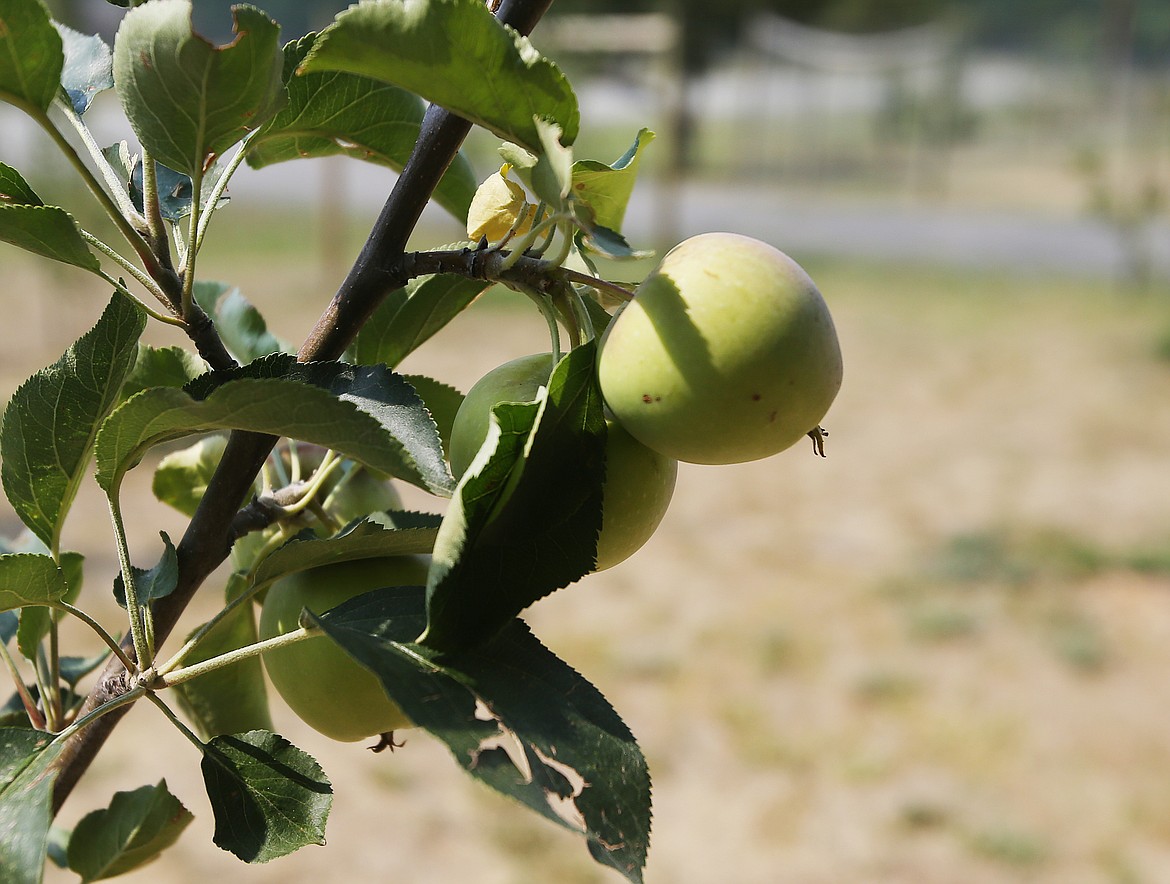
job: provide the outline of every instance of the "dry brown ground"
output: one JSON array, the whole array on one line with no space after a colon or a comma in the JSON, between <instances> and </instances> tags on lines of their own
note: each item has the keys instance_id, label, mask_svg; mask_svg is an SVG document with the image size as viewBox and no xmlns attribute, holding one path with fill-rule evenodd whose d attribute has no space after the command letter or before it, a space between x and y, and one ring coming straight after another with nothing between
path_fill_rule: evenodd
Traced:
<instances>
[{"instance_id":1,"label":"dry brown ground","mask_svg":"<svg viewBox=\"0 0 1170 884\"><path fill-rule=\"evenodd\" d=\"M544 600L529 613L535 632L605 692L641 740L655 779L655 819L647 881L656 884L889 882L899 884L1160 882L1170 880L1170 496L1170 366L1151 355L1166 319L1159 306L1086 285L834 265L814 270L835 312L846 357L846 383L829 419L829 458L821 461L802 446L764 462L734 467L683 468L674 504L660 532L634 560ZM211 822L193 750L149 707L134 710L65 809L65 824L107 801L111 790L166 779L198 819L164 860L124 880L162 884L209 881L588 882L618 880L593 865L579 841L467 780L437 743L418 733L393 756L328 742L279 711L279 730L321 760L338 791L327 845L251 870L210 845ZM538 316L482 311L459 320L406 365L465 386L500 360L541 347L544 333ZM6 391L30 369L33 348L62 348L78 330L39 307L36 345L5 328L2 382ZM146 469L139 469L135 541L145 561L160 526L176 533L182 525L146 498ZM114 569L98 526L74 528L73 544L92 550L90 591L100 597ZM294 311L282 320L292 338L309 313ZM96 315L97 307L74 298L67 316Z\"/></svg>"}]
</instances>

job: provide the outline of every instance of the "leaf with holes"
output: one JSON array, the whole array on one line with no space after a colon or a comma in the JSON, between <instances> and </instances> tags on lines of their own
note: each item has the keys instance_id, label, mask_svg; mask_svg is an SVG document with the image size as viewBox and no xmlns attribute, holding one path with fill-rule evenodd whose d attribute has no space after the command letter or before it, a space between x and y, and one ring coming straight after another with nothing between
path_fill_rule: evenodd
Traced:
<instances>
[{"instance_id":1,"label":"leaf with holes","mask_svg":"<svg viewBox=\"0 0 1170 884\"><path fill-rule=\"evenodd\" d=\"M114 78L123 109L142 145L158 162L194 178L201 176L209 157L220 156L275 113L285 98L281 74L283 64L278 42L279 26L260 10L244 5L233 7L235 40L218 47L192 31L190 0L155 0L131 9L122 20L114 45Z\"/></svg>"},{"instance_id":2,"label":"leaf with holes","mask_svg":"<svg viewBox=\"0 0 1170 884\"><path fill-rule=\"evenodd\" d=\"M554 368L545 399L529 404L501 403L495 406L488 439L458 485L436 540L427 596L428 625L421 641L436 649L456 650L484 641L531 603L575 581L592 569L601 522L602 483L604 472L604 420L594 370L595 348L591 343L570 351Z\"/></svg>"},{"instance_id":3,"label":"leaf with holes","mask_svg":"<svg viewBox=\"0 0 1170 884\"><path fill-rule=\"evenodd\" d=\"M334 641L379 678L388 696L418 725L441 739L467 773L552 821L584 835L593 858L638 883L648 852L651 813L649 768L632 734L600 692L587 680L550 651L518 620L511 621L492 641L472 651L444 656L411 641L424 622L423 599L417 587L378 589L345 602L315 620Z\"/></svg>"}]
</instances>

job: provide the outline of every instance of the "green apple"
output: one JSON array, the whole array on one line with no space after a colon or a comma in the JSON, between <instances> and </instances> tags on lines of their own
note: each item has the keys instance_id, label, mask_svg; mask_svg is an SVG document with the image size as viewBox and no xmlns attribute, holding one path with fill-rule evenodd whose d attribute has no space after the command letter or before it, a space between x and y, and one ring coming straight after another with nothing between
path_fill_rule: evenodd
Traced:
<instances>
[{"instance_id":1,"label":"green apple","mask_svg":"<svg viewBox=\"0 0 1170 884\"><path fill-rule=\"evenodd\" d=\"M677 472L677 461L647 448L611 421L607 421L606 462L606 479L603 489L603 521L598 543L596 570L600 571L620 563L640 548L651 537L665 514L674 490ZM487 435L492 407L501 402L527 402L533 400L541 386L547 384L553 365L551 353L520 357L495 368L478 381L468 392L456 416L451 433L450 458L453 475L459 479L471 463Z\"/></svg>"},{"instance_id":2,"label":"green apple","mask_svg":"<svg viewBox=\"0 0 1170 884\"><path fill-rule=\"evenodd\" d=\"M265 667L277 692L301 719L324 735L340 741L355 741L414 725L385 693L379 680L351 658L327 636L319 635L263 654ZM429 558L421 556L397 556L341 562L306 570L277 581L267 592L259 623L260 639L268 639L297 629L302 608L320 614L361 593L387 586L426 585Z\"/></svg>"},{"instance_id":3,"label":"green apple","mask_svg":"<svg viewBox=\"0 0 1170 884\"><path fill-rule=\"evenodd\" d=\"M764 458L784 450L818 426L836 396L842 382L842 358L834 325L826 303L810 278L795 261L773 247L753 238L729 233L708 233L690 238L669 251L607 328L598 353L598 378L605 402L620 426L649 448L681 461L708 464L738 463Z\"/></svg>"}]
</instances>

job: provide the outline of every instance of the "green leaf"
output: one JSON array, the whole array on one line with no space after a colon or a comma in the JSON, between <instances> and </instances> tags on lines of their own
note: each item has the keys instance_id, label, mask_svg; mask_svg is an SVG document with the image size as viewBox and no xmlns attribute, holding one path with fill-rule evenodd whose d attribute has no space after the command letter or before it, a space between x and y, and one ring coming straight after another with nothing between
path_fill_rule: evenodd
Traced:
<instances>
[{"instance_id":1,"label":"green leaf","mask_svg":"<svg viewBox=\"0 0 1170 884\"><path fill-rule=\"evenodd\" d=\"M197 302L214 321L226 347L241 363L248 363L263 356L279 352L289 352L290 347L269 332L264 318L236 287L221 282L201 281L194 285L194 295Z\"/></svg>"},{"instance_id":2,"label":"green leaf","mask_svg":"<svg viewBox=\"0 0 1170 884\"><path fill-rule=\"evenodd\" d=\"M16 634L18 626L18 618L14 610L0 612L0 645L6 645Z\"/></svg>"},{"instance_id":3,"label":"green leaf","mask_svg":"<svg viewBox=\"0 0 1170 884\"><path fill-rule=\"evenodd\" d=\"M138 156L131 154L128 141L122 140L101 149L102 156L108 164L121 185L124 192L129 193L129 184L131 176L131 170L138 161Z\"/></svg>"},{"instance_id":4,"label":"green leaf","mask_svg":"<svg viewBox=\"0 0 1170 884\"><path fill-rule=\"evenodd\" d=\"M156 387L181 387L207 371L207 366L197 355L181 347L173 346L158 348L139 343L136 358L122 385L119 396L120 402L145 389Z\"/></svg>"},{"instance_id":5,"label":"green leaf","mask_svg":"<svg viewBox=\"0 0 1170 884\"><path fill-rule=\"evenodd\" d=\"M69 591L65 576L54 560L48 555L29 553L0 554L0 610L10 610L28 606L42 606L64 599Z\"/></svg>"},{"instance_id":6,"label":"green leaf","mask_svg":"<svg viewBox=\"0 0 1170 884\"><path fill-rule=\"evenodd\" d=\"M282 59L278 44L279 26L258 9L246 6L233 7L235 39L225 46L216 46L192 32L190 0L155 0L128 11L117 33L114 49L114 79L126 114L143 147L160 163L195 178L200 175L209 156L220 156L273 115L285 99L281 79Z\"/></svg>"},{"instance_id":7,"label":"green leaf","mask_svg":"<svg viewBox=\"0 0 1170 884\"><path fill-rule=\"evenodd\" d=\"M194 817L167 788L163 779L156 786L144 786L135 790L115 792L107 809L90 812L77 823L69 842L67 857L69 868L80 876L82 882L96 881L121 875L148 863L176 841Z\"/></svg>"},{"instance_id":8,"label":"green leaf","mask_svg":"<svg viewBox=\"0 0 1170 884\"><path fill-rule=\"evenodd\" d=\"M324 829L332 801L332 786L318 764L308 755L278 735L264 731L253 731L244 734L214 737L204 748L202 771L215 818L214 843L248 863L261 863L286 855L308 844L324 844Z\"/></svg>"},{"instance_id":9,"label":"green leaf","mask_svg":"<svg viewBox=\"0 0 1170 884\"><path fill-rule=\"evenodd\" d=\"M0 863L4 884L41 884L52 818L52 792L56 774L49 768L64 744L50 742L51 736L34 730L15 727L0 728Z\"/></svg>"},{"instance_id":10,"label":"green leaf","mask_svg":"<svg viewBox=\"0 0 1170 884\"><path fill-rule=\"evenodd\" d=\"M260 657L252 656L206 673L176 687L177 696L183 709L204 738L262 729L271 730L273 726L268 703L267 686ZM195 647L184 661L184 665L191 665L258 642L255 605L245 604L236 608L222 619ZM232 574L226 593L229 602L246 586L243 576Z\"/></svg>"},{"instance_id":11,"label":"green leaf","mask_svg":"<svg viewBox=\"0 0 1170 884\"><path fill-rule=\"evenodd\" d=\"M46 848L47 858L59 868L64 869L68 867L67 856L68 842L72 834L70 830L55 824L50 827Z\"/></svg>"},{"instance_id":12,"label":"green leaf","mask_svg":"<svg viewBox=\"0 0 1170 884\"><path fill-rule=\"evenodd\" d=\"M363 326L353 342L351 351L355 362L362 364L384 364L392 368L442 328L474 301L491 284L482 280L471 279L454 274L439 274L415 278L405 289L405 298L387 299Z\"/></svg>"},{"instance_id":13,"label":"green leaf","mask_svg":"<svg viewBox=\"0 0 1170 884\"><path fill-rule=\"evenodd\" d=\"M595 377L595 347L592 343L572 350L557 364L550 379L546 399L529 404L502 403L496 406L486 442L457 487L436 540L427 596L428 625L420 641L439 650L456 650L486 641L529 604L579 579L593 568L601 522L602 483L604 472L604 419Z\"/></svg>"},{"instance_id":14,"label":"green leaf","mask_svg":"<svg viewBox=\"0 0 1170 884\"><path fill-rule=\"evenodd\" d=\"M563 145L561 128L555 124L537 118L535 122L541 143L541 150L536 163L531 169L529 183L533 192L550 206L558 208L563 205L572 185L573 157L572 149Z\"/></svg>"},{"instance_id":15,"label":"green leaf","mask_svg":"<svg viewBox=\"0 0 1170 884\"><path fill-rule=\"evenodd\" d=\"M196 398L205 398L222 383L245 378L292 380L326 390L342 401L355 405L363 413L375 419L387 435L386 445L401 445L408 463L413 463L417 476L382 468L376 464L353 457L376 471L405 478L435 493L448 495L454 484L442 455L437 429L422 400L404 378L382 366L354 366L338 361L303 363L288 354L273 354L242 367L207 374L189 384L186 391ZM381 460L387 464L394 451L382 451ZM418 476L427 484L419 484Z\"/></svg>"},{"instance_id":16,"label":"green leaf","mask_svg":"<svg viewBox=\"0 0 1170 884\"><path fill-rule=\"evenodd\" d=\"M616 231L595 222L591 208L587 205L575 202L572 206L575 221L580 228L578 243L586 250L612 260L636 260L651 257L654 252L647 250L640 250L632 248L622 235Z\"/></svg>"},{"instance_id":17,"label":"green leaf","mask_svg":"<svg viewBox=\"0 0 1170 884\"><path fill-rule=\"evenodd\" d=\"M19 172L16 169L0 162L0 206L8 204L35 206L42 206L43 202Z\"/></svg>"},{"instance_id":18,"label":"green leaf","mask_svg":"<svg viewBox=\"0 0 1170 884\"><path fill-rule=\"evenodd\" d=\"M539 151L542 142L533 117L553 121L562 127L563 143L571 145L579 128L579 113L576 98L567 79L554 64L540 54L527 39L498 21L480 0L420 0L410 3L361 3L340 14L320 35L301 68L301 72L344 71L397 85L525 147Z\"/></svg>"},{"instance_id":19,"label":"green leaf","mask_svg":"<svg viewBox=\"0 0 1170 884\"><path fill-rule=\"evenodd\" d=\"M420 375L405 375L406 379L422 398L437 427L443 446L444 455L449 457L449 446L455 417L464 399L464 395L454 388L431 378Z\"/></svg>"},{"instance_id":20,"label":"green leaf","mask_svg":"<svg viewBox=\"0 0 1170 884\"><path fill-rule=\"evenodd\" d=\"M15 634L20 652L28 659L35 661L39 642L48 633L53 615L51 609L40 604L34 603L15 611L10 610L0 613L0 644L6 644ZM33 586L44 586L46 579L56 595L57 577L51 573L51 557L47 546L36 536L26 531L13 542L0 541L0 554L29 554L39 557L36 563L11 562L6 566L14 569L10 578L12 585L18 585L23 576L28 578ZM73 603L82 588L84 556L75 552L60 553L59 564L61 576L68 588L57 600ZM41 593L37 601L50 601Z\"/></svg>"},{"instance_id":21,"label":"green leaf","mask_svg":"<svg viewBox=\"0 0 1170 884\"><path fill-rule=\"evenodd\" d=\"M65 656L60 657L60 675L63 681L72 688L76 687L80 679L94 671L110 657L111 652L108 648L89 657Z\"/></svg>"},{"instance_id":22,"label":"green leaf","mask_svg":"<svg viewBox=\"0 0 1170 884\"><path fill-rule=\"evenodd\" d=\"M446 656L410 641L425 620L417 587L379 589L352 599L317 619L321 628L349 654L378 677L387 693L415 723L441 739L467 773L556 823L583 834L595 859L639 883L648 848L650 823L650 780L646 762L627 726L595 687L541 644L521 621L513 620L481 648Z\"/></svg>"},{"instance_id":23,"label":"green leaf","mask_svg":"<svg viewBox=\"0 0 1170 884\"><path fill-rule=\"evenodd\" d=\"M40 256L93 271L100 271L100 262L89 249L73 216L59 207L39 205L18 205L7 202L0 202L0 241L4 241Z\"/></svg>"},{"instance_id":24,"label":"green leaf","mask_svg":"<svg viewBox=\"0 0 1170 884\"><path fill-rule=\"evenodd\" d=\"M258 567L255 578L257 584L268 584L296 572L336 562L370 558L431 553L437 535L440 518L429 514L394 513L359 521L331 538L319 538L310 531L303 532L270 554ZM389 519L393 524L384 524Z\"/></svg>"},{"instance_id":25,"label":"green leaf","mask_svg":"<svg viewBox=\"0 0 1170 884\"><path fill-rule=\"evenodd\" d=\"M191 384L189 391L164 388L146 390L119 406L103 424L96 446L98 484L109 494L114 494L124 475L152 445L215 430L239 429L299 439L333 449L380 472L403 479L436 494L448 494L452 483L444 461L437 430L423 403L404 380L380 367L354 367L339 363L298 364L290 357L276 356L233 371L211 373ZM266 371L281 377L263 376Z\"/></svg>"},{"instance_id":26,"label":"green leaf","mask_svg":"<svg viewBox=\"0 0 1170 884\"><path fill-rule=\"evenodd\" d=\"M64 519L75 495L91 453L98 427L116 400L123 381L137 355L137 341L145 326L145 316L129 298L116 293L98 322L53 365L37 373L16 391L6 409L0 435L0 473L8 499L24 523L51 549L55 549Z\"/></svg>"},{"instance_id":27,"label":"green leaf","mask_svg":"<svg viewBox=\"0 0 1170 884\"><path fill-rule=\"evenodd\" d=\"M157 467L153 478L152 489L157 499L175 508L188 517L193 516L226 447L227 437L221 434L215 434L204 438L184 449L167 454Z\"/></svg>"},{"instance_id":28,"label":"green leaf","mask_svg":"<svg viewBox=\"0 0 1170 884\"><path fill-rule=\"evenodd\" d=\"M628 203L631 196L645 147L654 139L656 133L644 128L637 134L632 145L620 158L610 165L591 160L576 161L572 168L572 192L575 198L588 204L592 210L594 222L614 231L620 231Z\"/></svg>"},{"instance_id":29,"label":"green leaf","mask_svg":"<svg viewBox=\"0 0 1170 884\"><path fill-rule=\"evenodd\" d=\"M190 216L194 200L193 183L190 176L174 170L159 162L155 162L156 182L160 211L163 218L173 223ZM135 155L130 164L130 171L127 178L129 194L133 204L140 213L144 211L144 200L143 181L144 171L141 157ZM206 207L223 168L223 163L215 162L203 177L199 203L201 210ZM230 197L223 193L217 200L215 210L230 202Z\"/></svg>"},{"instance_id":30,"label":"green leaf","mask_svg":"<svg viewBox=\"0 0 1170 884\"><path fill-rule=\"evenodd\" d=\"M176 549L166 532L159 532L164 544L164 551L158 563L150 569L133 568L134 582L139 607L147 607L153 601L171 594L177 586L178 578L178 563ZM120 607L126 608L126 593L122 575L118 574L114 583L114 597Z\"/></svg>"},{"instance_id":31,"label":"green leaf","mask_svg":"<svg viewBox=\"0 0 1170 884\"><path fill-rule=\"evenodd\" d=\"M284 75L290 102L262 130L249 146L247 161L254 169L291 159L342 155L402 170L420 134L425 104L415 94L367 77L335 71L294 75L316 38L314 33L284 46ZM459 219L465 219L476 185L474 173L464 154L458 153L434 192L436 201Z\"/></svg>"},{"instance_id":32,"label":"green leaf","mask_svg":"<svg viewBox=\"0 0 1170 884\"><path fill-rule=\"evenodd\" d=\"M54 613L50 608L43 606L26 606L19 611L19 625L17 633L17 646L23 656L30 661L36 660L40 642L49 632ZM76 600L81 590L83 555L73 552L65 552L60 555L60 569L67 588L66 593L59 600L71 603Z\"/></svg>"},{"instance_id":33,"label":"green leaf","mask_svg":"<svg viewBox=\"0 0 1170 884\"><path fill-rule=\"evenodd\" d=\"M69 99L74 112L80 117L87 111L95 95L113 87L112 53L109 46L97 35L87 36L59 23L54 23L62 38L64 54L64 64L61 75L61 85Z\"/></svg>"},{"instance_id":34,"label":"green leaf","mask_svg":"<svg viewBox=\"0 0 1170 884\"><path fill-rule=\"evenodd\" d=\"M44 114L56 96L60 85L64 57L61 38L51 21L47 10L40 0L0 0L0 99L22 108L27 112Z\"/></svg>"}]
</instances>

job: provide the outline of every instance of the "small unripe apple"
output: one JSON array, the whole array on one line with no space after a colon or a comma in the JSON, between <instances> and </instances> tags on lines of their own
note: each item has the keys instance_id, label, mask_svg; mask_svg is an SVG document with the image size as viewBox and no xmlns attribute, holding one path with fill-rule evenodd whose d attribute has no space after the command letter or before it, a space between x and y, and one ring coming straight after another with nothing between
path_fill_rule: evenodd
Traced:
<instances>
[{"instance_id":1,"label":"small unripe apple","mask_svg":"<svg viewBox=\"0 0 1170 884\"><path fill-rule=\"evenodd\" d=\"M706 464L738 463L763 458L784 450L818 426L838 392L842 378L842 359L836 332L827 305L811 279L796 262L772 246L752 238L730 233L708 233L690 238L669 251L607 328L598 353L598 377L605 403L621 426L647 447L681 461Z\"/></svg>"},{"instance_id":2,"label":"small unripe apple","mask_svg":"<svg viewBox=\"0 0 1170 884\"><path fill-rule=\"evenodd\" d=\"M327 636L317 635L291 645L264 652L264 665L275 688L296 715L320 733L340 741L356 741L387 732L414 726L399 707L386 695L381 683L372 673L358 664ZM298 572L274 583L266 594L259 623L260 639L267 639L298 629L301 610L306 608L319 615L357 595L381 587L426 585L429 559L421 556L397 556L341 562Z\"/></svg>"},{"instance_id":3,"label":"small unripe apple","mask_svg":"<svg viewBox=\"0 0 1170 884\"><path fill-rule=\"evenodd\" d=\"M603 488L603 520L598 542L596 570L600 571L624 561L651 537L664 516L673 493L677 472L677 461L649 449L612 422L607 421L606 454L606 478ZM492 407L501 402L528 402L534 399L540 387L547 384L554 365L550 353L520 357L495 368L473 385L456 415L451 435L450 458L453 475L459 479L471 463L487 435Z\"/></svg>"}]
</instances>

